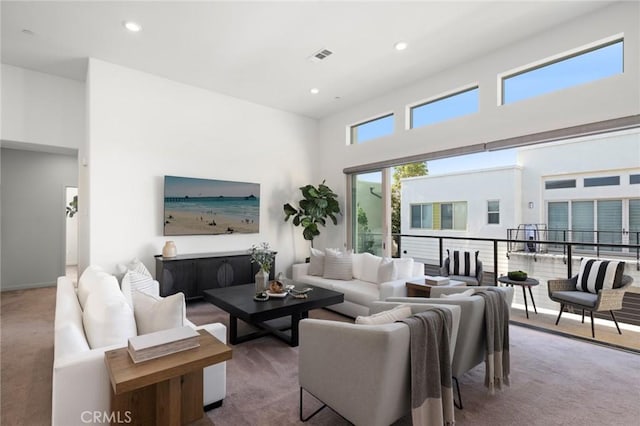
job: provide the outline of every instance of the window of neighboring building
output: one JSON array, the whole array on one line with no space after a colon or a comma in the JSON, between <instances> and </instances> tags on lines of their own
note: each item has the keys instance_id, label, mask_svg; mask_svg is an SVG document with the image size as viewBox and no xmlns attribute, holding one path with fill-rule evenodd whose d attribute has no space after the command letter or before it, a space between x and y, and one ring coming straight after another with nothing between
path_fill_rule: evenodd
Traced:
<instances>
[{"instance_id":1,"label":"window of neighboring building","mask_svg":"<svg viewBox=\"0 0 640 426\"><path fill-rule=\"evenodd\" d=\"M623 51L624 44L623 40L617 40L612 42L573 54L502 78L502 104L506 104L556 91L581 84L601 79L614 75L623 73Z\"/></svg>"},{"instance_id":2,"label":"window of neighboring building","mask_svg":"<svg viewBox=\"0 0 640 426\"><path fill-rule=\"evenodd\" d=\"M487 224L500 224L500 215L499 200L487 201Z\"/></svg>"},{"instance_id":3,"label":"window of neighboring building","mask_svg":"<svg viewBox=\"0 0 640 426\"><path fill-rule=\"evenodd\" d=\"M629 183L632 184L640 184L640 174L634 174L630 175Z\"/></svg>"},{"instance_id":4,"label":"window of neighboring building","mask_svg":"<svg viewBox=\"0 0 640 426\"><path fill-rule=\"evenodd\" d=\"M605 186L609 186L620 185L620 176L608 176L605 177L584 178L584 187Z\"/></svg>"},{"instance_id":5,"label":"window of neighboring building","mask_svg":"<svg viewBox=\"0 0 640 426\"><path fill-rule=\"evenodd\" d=\"M477 86L472 88L430 101L410 108L410 127L411 129L428 125L477 112L479 108L479 90Z\"/></svg>"},{"instance_id":6,"label":"window of neighboring building","mask_svg":"<svg viewBox=\"0 0 640 426\"><path fill-rule=\"evenodd\" d=\"M550 189L573 188L577 187L576 186L576 180L574 179L569 179L565 180L554 180L546 181L545 184L545 189L549 190Z\"/></svg>"},{"instance_id":7,"label":"window of neighboring building","mask_svg":"<svg viewBox=\"0 0 640 426\"><path fill-rule=\"evenodd\" d=\"M549 240L554 241L565 241L568 239L565 231L568 230L569 223L568 216L569 202L549 202L547 207L548 211L547 217ZM560 245L550 245L553 247L563 247Z\"/></svg>"},{"instance_id":8,"label":"window of neighboring building","mask_svg":"<svg viewBox=\"0 0 640 426\"><path fill-rule=\"evenodd\" d=\"M629 201L629 240L630 244L639 244L640 238L640 199L633 199Z\"/></svg>"},{"instance_id":9,"label":"window of neighboring building","mask_svg":"<svg viewBox=\"0 0 640 426\"><path fill-rule=\"evenodd\" d=\"M449 230L466 230L467 226L467 202L447 202L445 203L436 203L414 204L410 205L411 211L411 228L420 229Z\"/></svg>"},{"instance_id":10,"label":"window of neighboring building","mask_svg":"<svg viewBox=\"0 0 640 426\"><path fill-rule=\"evenodd\" d=\"M350 134L351 144L357 144L368 141L373 139L392 134L394 130L394 114L390 114L351 126L350 129Z\"/></svg>"}]
</instances>

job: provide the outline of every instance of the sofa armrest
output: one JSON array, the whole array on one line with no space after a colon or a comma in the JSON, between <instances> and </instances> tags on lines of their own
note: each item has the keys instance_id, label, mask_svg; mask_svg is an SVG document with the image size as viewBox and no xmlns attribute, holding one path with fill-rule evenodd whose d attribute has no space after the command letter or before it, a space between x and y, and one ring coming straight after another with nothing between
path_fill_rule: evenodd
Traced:
<instances>
[{"instance_id":1,"label":"sofa armrest","mask_svg":"<svg viewBox=\"0 0 640 426\"><path fill-rule=\"evenodd\" d=\"M226 362L222 362L211 366L205 367L203 371L203 401L205 406L223 400L226 396ZM223 343L227 343L227 329L225 325L221 323L212 323L193 327L197 330L206 330Z\"/></svg>"},{"instance_id":2,"label":"sofa armrest","mask_svg":"<svg viewBox=\"0 0 640 426\"><path fill-rule=\"evenodd\" d=\"M384 282L379 285L380 292L379 296L379 300L383 301L390 297L404 297L407 295L406 290L406 282L418 278L412 278L410 279L401 279L392 281Z\"/></svg>"},{"instance_id":3,"label":"sofa armrest","mask_svg":"<svg viewBox=\"0 0 640 426\"><path fill-rule=\"evenodd\" d=\"M308 275L308 269L310 264L308 263L300 263L298 264L293 264L292 267L292 277L293 281L296 281L302 276Z\"/></svg>"},{"instance_id":4,"label":"sofa armrest","mask_svg":"<svg viewBox=\"0 0 640 426\"><path fill-rule=\"evenodd\" d=\"M328 320L305 319L300 322L299 369L299 385L334 409L354 424L385 424L385 419L389 419L388 424L392 422L410 409L410 398L403 398L403 406L397 407L398 395L408 394L409 384L409 329L404 323L395 323L380 325L359 325ZM361 410L369 406L372 410ZM381 388L380 383L386 384Z\"/></svg>"}]
</instances>

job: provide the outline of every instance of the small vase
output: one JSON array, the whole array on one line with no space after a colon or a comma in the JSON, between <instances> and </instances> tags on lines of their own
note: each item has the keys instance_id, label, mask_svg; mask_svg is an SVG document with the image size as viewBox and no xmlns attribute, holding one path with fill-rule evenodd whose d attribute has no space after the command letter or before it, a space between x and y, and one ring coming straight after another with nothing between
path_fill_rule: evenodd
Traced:
<instances>
[{"instance_id":1,"label":"small vase","mask_svg":"<svg viewBox=\"0 0 640 426\"><path fill-rule=\"evenodd\" d=\"M162 256L166 258L170 258L178 256L177 255L177 250L174 241L167 241L164 246L162 252Z\"/></svg>"},{"instance_id":2,"label":"small vase","mask_svg":"<svg viewBox=\"0 0 640 426\"><path fill-rule=\"evenodd\" d=\"M269 274L263 270L261 268L255 276L255 288L256 294L258 293L265 292L268 288Z\"/></svg>"}]
</instances>

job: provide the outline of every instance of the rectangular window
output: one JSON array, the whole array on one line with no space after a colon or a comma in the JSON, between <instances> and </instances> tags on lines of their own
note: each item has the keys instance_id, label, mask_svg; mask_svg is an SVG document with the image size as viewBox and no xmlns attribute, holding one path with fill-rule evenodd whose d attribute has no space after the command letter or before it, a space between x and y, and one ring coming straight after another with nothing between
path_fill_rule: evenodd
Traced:
<instances>
[{"instance_id":1,"label":"rectangular window","mask_svg":"<svg viewBox=\"0 0 640 426\"><path fill-rule=\"evenodd\" d=\"M506 104L556 91L623 73L623 40L616 41L574 54L552 62L548 63L502 78L502 104Z\"/></svg>"},{"instance_id":2,"label":"rectangular window","mask_svg":"<svg viewBox=\"0 0 640 426\"><path fill-rule=\"evenodd\" d=\"M568 206L568 202L549 202L547 216L549 240L554 241L565 241L567 240L565 231L567 230L569 225ZM553 247L563 247L560 245L550 245Z\"/></svg>"},{"instance_id":3,"label":"rectangular window","mask_svg":"<svg viewBox=\"0 0 640 426\"><path fill-rule=\"evenodd\" d=\"M440 229L445 230L466 230L467 226L467 202L457 202L455 203L440 203Z\"/></svg>"},{"instance_id":4,"label":"rectangular window","mask_svg":"<svg viewBox=\"0 0 640 426\"><path fill-rule=\"evenodd\" d=\"M584 187L607 186L611 186L620 185L620 176L608 176L606 177L584 178Z\"/></svg>"},{"instance_id":5,"label":"rectangular window","mask_svg":"<svg viewBox=\"0 0 640 426\"><path fill-rule=\"evenodd\" d=\"M630 176L630 181L629 179L630 184L640 184L640 174L633 174L631 175Z\"/></svg>"},{"instance_id":6,"label":"rectangular window","mask_svg":"<svg viewBox=\"0 0 640 426\"><path fill-rule=\"evenodd\" d=\"M495 200L493 201L488 201L487 204L487 215L488 213L487 222L489 224L499 224L500 222L500 214L499 201Z\"/></svg>"},{"instance_id":7,"label":"rectangular window","mask_svg":"<svg viewBox=\"0 0 640 426\"><path fill-rule=\"evenodd\" d=\"M576 180L574 179L569 179L567 180L558 180L546 181L545 184L545 189L549 190L551 189L574 188L576 187Z\"/></svg>"},{"instance_id":8,"label":"rectangular window","mask_svg":"<svg viewBox=\"0 0 640 426\"><path fill-rule=\"evenodd\" d=\"M599 200L597 203L597 220L598 242L603 243L609 243L622 244L622 200ZM622 249L620 248L602 247L603 250L619 251Z\"/></svg>"},{"instance_id":9,"label":"rectangular window","mask_svg":"<svg viewBox=\"0 0 640 426\"><path fill-rule=\"evenodd\" d=\"M350 126L351 144L357 144L368 141L373 139L392 134L394 130L394 114L390 114L355 125Z\"/></svg>"},{"instance_id":10,"label":"rectangular window","mask_svg":"<svg viewBox=\"0 0 640 426\"><path fill-rule=\"evenodd\" d=\"M476 87L415 106L410 108L410 128L415 128L424 126L466 115L478 112L479 106L479 90L477 86Z\"/></svg>"},{"instance_id":11,"label":"rectangular window","mask_svg":"<svg viewBox=\"0 0 640 426\"><path fill-rule=\"evenodd\" d=\"M593 201L573 201L571 204L571 224L572 236L571 240L575 242L586 242L590 243L594 241L593 237L594 225L594 205ZM593 249L593 246L578 246L578 248L587 249Z\"/></svg>"},{"instance_id":12,"label":"rectangular window","mask_svg":"<svg viewBox=\"0 0 640 426\"><path fill-rule=\"evenodd\" d=\"M629 201L629 244L639 244L640 238L640 199L633 199Z\"/></svg>"},{"instance_id":13,"label":"rectangular window","mask_svg":"<svg viewBox=\"0 0 640 426\"><path fill-rule=\"evenodd\" d=\"M411 205L411 228L422 229L433 229L433 207L430 203L428 204L415 204Z\"/></svg>"}]
</instances>

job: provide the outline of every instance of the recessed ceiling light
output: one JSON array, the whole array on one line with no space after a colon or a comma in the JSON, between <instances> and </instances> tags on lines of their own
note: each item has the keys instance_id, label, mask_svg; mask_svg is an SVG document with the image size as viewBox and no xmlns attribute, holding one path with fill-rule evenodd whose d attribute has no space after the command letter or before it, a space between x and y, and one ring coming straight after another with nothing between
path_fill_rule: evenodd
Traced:
<instances>
[{"instance_id":1,"label":"recessed ceiling light","mask_svg":"<svg viewBox=\"0 0 640 426\"><path fill-rule=\"evenodd\" d=\"M131 21L125 21L124 23L123 21L123 26L128 30L132 32L137 32L141 31L142 28L141 25L135 22Z\"/></svg>"},{"instance_id":2,"label":"recessed ceiling light","mask_svg":"<svg viewBox=\"0 0 640 426\"><path fill-rule=\"evenodd\" d=\"M319 93L319 89L317 88L311 88L310 91L311 94L317 94Z\"/></svg>"},{"instance_id":3,"label":"recessed ceiling light","mask_svg":"<svg viewBox=\"0 0 640 426\"><path fill-rule=\"evenodd\" d=\"M394 46L395 49L399 51L405 50L408 46L409 45L405 42L399 41L401 42L397 42Z\"/></svg>"}]
</instances>

